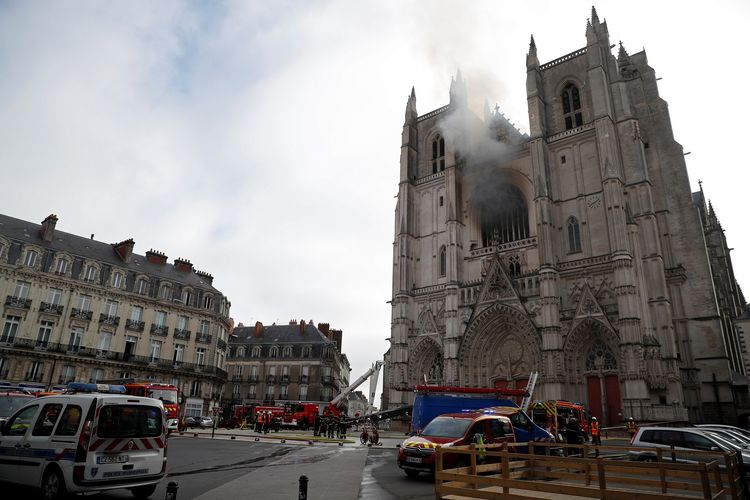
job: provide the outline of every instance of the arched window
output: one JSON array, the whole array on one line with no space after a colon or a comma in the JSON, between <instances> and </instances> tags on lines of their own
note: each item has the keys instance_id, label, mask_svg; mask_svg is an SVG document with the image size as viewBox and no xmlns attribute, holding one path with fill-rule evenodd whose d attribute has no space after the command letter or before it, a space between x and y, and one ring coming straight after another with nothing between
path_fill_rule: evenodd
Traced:
<instances>
[{"instance_id":1,"label":"arched window","mask_svg":"<svg viewBox=\"0 0 750 500\"><path fill-rule=\"evenodd\" d=\"M528 209L524 198L519 189L514 186L505 184L492 193L492 198L483 200L481 223L483 246L494 246L518 240L529 238L529 230Z\"/></svg>"},{"instance_id":2,"label":"arched window","mask_svg":"<svg viewBox=\"0 0 750 500\"><path fill-rule=\"evenodd\" d=\"M258 346L256 346L252 348L251 356L254 358L256 358L260 357L261 353L261 348Z\"/></svg>"},{"instance_id":3,"label":"arched window","mask_svg":"<svg viewBox=\"0 0 750 500\"><path fill-rule=\"evenodd\" d=\"M508 272L511 277L517 277L521 275L521 268L520 259L518 255L511 255L508 260L509 265L508 266Z\"/></svg>"},{"instance_id":4,"label":"arched window","mask_svg":"<svg viewBox=\"0 0 750 500\"><path fill-rule=\"evenodd\" d=\"M445 171L445 143L444 139L438 134L432 142L432 172L433 174L438 172L438 166L440 171Z\"/></svg>"},{"instance_id":5,"label":"arched window","mask_svg":"<svg viewBox=\"0 0 750 500\"><path fill-rule=\"evenodd\" d=\"M312 356L312 347L310 346L304 346L303 349L302 353L302 357L307 358L308 358Z\"/></svg>"},{"instance_id":6,"label":"arched window","mask_svg":"<svg viewBox=\"0 0 750 500\"><path fill-rule=\"evenodd\" d=\"M445 246L440 247L439 258L439 273L441 277L447 276L446 275L446 250Z\"/></svg>"},{"instance_id":7,"label":"arched window","mask_svg":"<svg viewBox=\"0 0 750 500\"><path fill-rule=\"evenodd\" d=\"M278 347L276 346L272 346L269 352L269 357L272 358L277 358L279 353Z\"/></svg>"},{"instance_id":8,"label":"arched window","mask_svg":"<svg viewBox=\"0 0 750 500\"><path fill-rule=\"evenodd\" d=\"M241 358L245 356L245 347L241 347L243 346L237 348L237 357Z\"/></svg>"},{"instance_id":9,"label":"arched window","mask_svg":"<svg viewBox=\"0 0 750 500\"><path fill-rule=\"evenodd\" d=\"M582 118L580 97L578 88L570 82L563 90L562 95L563 114L565 123L565 129L568 130L582 125Z\"/></svg>"},{"instance_id":10,"label":"arched window","mask_svg":"<svg viewBox=\"0 0 750 500\"><path fill-rule=\"evenodd\" d=\"M569 250L572 253L581 252L581 244L579 223L575 217L569 217L567 225L568 232Z\"/></svg>"}]
</instances>

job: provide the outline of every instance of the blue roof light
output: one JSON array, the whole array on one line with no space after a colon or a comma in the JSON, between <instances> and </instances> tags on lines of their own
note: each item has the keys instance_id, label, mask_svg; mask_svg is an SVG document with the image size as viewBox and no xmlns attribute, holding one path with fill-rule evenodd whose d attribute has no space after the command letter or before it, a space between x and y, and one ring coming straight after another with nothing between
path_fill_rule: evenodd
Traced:
<instances>
[{"instance_id":1,"label":"blue roof light","mask_svg":"<svg viewBox=\"0 0 750 500\"><path fill-rule=\"evenodd\" d=\"M107 393L112 394L125 394L126 390L125 386L121 385L88 383L76 382L72 382L67 385L67 392Z\"/></svg>"}]
</instances>

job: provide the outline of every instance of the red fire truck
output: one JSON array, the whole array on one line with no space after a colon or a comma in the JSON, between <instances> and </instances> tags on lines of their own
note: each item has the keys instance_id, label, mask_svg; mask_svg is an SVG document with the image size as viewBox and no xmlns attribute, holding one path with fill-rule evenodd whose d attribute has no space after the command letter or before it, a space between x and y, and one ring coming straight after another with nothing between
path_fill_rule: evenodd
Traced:
<instances>
[{"instance_id":1,"label":"red fire truck","mask_svg":"<svg viewBox=\"0 0 750 500\"><path fill-rule=\"evenodd\" d=\"M116 384L124 385L126 389L126 394L143 397L149 397L162 400L165 410L167 427L168 431L177 431L179 422L180 406L182 404L183 398L181 391L173 385L146 380L138 380L132 379L121 379L101 381L101 383Z\"/></svg>"},{"instance_id":2,"label":"red fire truck","mask_svg":"<svg viewBox=\"0 0 750 500\"><path fill-rule=\"evenodd\" d=\"M308 403L301 402L297 403L287 403L284 407L284 414L282 424L285 427L293 427L305 430L314 426L315 417L319 414L319 405L315 403Z\"/></svg>"}]
</instances>

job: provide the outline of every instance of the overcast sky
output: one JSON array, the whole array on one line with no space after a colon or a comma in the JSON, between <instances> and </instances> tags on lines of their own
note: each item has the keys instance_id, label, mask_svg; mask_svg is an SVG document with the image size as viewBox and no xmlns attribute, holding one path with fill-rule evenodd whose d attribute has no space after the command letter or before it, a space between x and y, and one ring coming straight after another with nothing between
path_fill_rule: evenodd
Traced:
<instances>
[{"instance_id":1,"label":"overcast sky","mask_svg":"<svg viewBox=\"0 0 750 500\"><path fill-rule=\"evenodd\" d=\"M343 348L352 363L352 381L385 353L390 330L392 247L401 133L407 96L414 85L420 115L447 104L450 79L459 67L468 82L471 106L479 112L484 99L497 104L522 131L528 131L525 85L525 56L533 33L542 64L585 46L585 25L591 11L591 2L421 1L298 1L157 2L0 1L0 123L1 213L39 223L50 213L59 215L58 229L110 243L133 237L139 255L154 247L173 259L181 256L215 277L214 285L230 298L235 322L288 322L290 318L327 322L344 332ZM670 2L622 0L596 3L600 20L607 20L612 44L621 40L631 54L644 48L659 78L660 94L669 103L675 139L684 146L693 191L701 179L727 234L739 283L750 291L750 231L746 228L748 188L746 126L750 114L746 32L750 23L750 1Z\"/></svg>"}]
</instances>

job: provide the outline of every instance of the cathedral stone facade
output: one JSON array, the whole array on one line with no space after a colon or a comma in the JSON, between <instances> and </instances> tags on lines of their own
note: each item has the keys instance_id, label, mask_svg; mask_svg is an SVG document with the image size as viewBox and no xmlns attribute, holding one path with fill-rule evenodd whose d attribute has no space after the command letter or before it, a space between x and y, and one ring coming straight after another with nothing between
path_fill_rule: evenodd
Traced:
<instances>
[{"instance_id":1,"label":"cathedral stone facade","mask_svg":"<svg viewBox=\"0 0 750 500\"><path fill-rule=\"evenodd\" d=\"M529 135L522 134L495 108L478 117L468 109L466 83L459 73L451 82L449 105L419 116L414 89L408 99L402 140L393 260L392 331L385 366L383 408L395 408L412 402L414 385L424 383L484 387L524 388L531 372L540 373L533 399L562 399L582 402L602 421L613 425L630 416L640 420L736 421L748 408L744 345L737 328L745 303L734 277L723 231L702 190L692 194L682 148L673 138L667 104L659 95L655 76L644 51L629 55L621 44L617 56L612 55L607 26L594 11L586 27L586 47L540 65L533 37L526 60Z\"/></svg>"}]
</instances>

